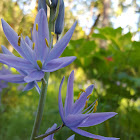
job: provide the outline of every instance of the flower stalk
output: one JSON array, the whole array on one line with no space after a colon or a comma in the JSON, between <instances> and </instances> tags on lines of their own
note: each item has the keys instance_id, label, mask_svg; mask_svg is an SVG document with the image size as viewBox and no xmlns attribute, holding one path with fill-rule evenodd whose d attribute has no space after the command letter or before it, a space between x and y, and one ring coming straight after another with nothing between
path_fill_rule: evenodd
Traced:
<instances>
[{"instance_id":1,"label":"flower stalk","mask_svg":"<svg viewBox=\"0 0 140 140\"><path fill-rule=\"evenodd\" d=\"M35 140L43 139L44 138L52 134L57 132L64 127L64 124L62 124L62 125L53 130L49 132L36 137L35 136Z\"/></svg>"},{"instance_id":2,"label":"flower stalk","mask_svg":"<svg viewBox=\"0 0 140 140\"><path fill-rule=\"evenodd\" d=\"M35 120L34 125L32 132L32 134L30 140L34 140L34 137L37 136L37 135L39 131L40 126L43 114L44 106L45 106L46 96L48 84L49 77L50 73L48 72L49 73L45 73L44 79L42 79L42 84L40 97L38 106L37 113Z\"/></svg>"}]
</instances>

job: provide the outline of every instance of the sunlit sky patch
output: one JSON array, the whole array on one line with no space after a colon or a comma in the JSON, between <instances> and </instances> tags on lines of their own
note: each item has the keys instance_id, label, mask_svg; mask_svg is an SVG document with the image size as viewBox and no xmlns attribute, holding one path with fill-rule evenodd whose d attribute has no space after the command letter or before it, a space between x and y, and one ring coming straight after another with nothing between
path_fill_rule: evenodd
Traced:
<instances>
[{"instance_id":1,"label":"sunlit sky patch","mask_svg":"<svg viewBox=\"0 0 140 140\"><path fill-rule=\"evenodd\" d=\"M136 32L138 29L138 23L140 19L140 16L136 11L135 7L132 6L123 11L121 15L117 17L111 17L111 21L113 25L114 28L122 27L124 32L125 33L129 32L127 31ZM83 14L81 15L76 14L81 11L83 8L83 6L79 4L76 9L77 10L72 10L74 16L78 17L79 24L88 35L90 28L92 25L95 17L91 17L91 13L88 9L87 12L83 12ZM20 4L20 8L23 9L23 10L25 14L29 13L34 9L36 4L36 0L31 0L31 3L28 5L24 5ZM112 7L116 12L118 9L119 0L112 0ZM137 33L133 38L133 40L140 40L140 33ZM126 5L131 4L132 0L126 0L124 3L124 5ZM138 0L137 0L137 4L139 4L140 6L140 1ZM67 0L65 3L65 6L68 6ZM95 8L93 12L97 13ZM15 1L17 0L12 0Z\"/></svg>"}]
</instances>

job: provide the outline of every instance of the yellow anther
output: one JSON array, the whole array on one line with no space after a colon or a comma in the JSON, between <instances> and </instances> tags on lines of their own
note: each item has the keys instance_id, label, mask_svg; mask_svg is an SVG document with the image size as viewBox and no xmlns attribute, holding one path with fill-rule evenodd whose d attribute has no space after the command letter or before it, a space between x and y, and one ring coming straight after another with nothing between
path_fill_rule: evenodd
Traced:
<instances>
[{"instance_id":1,"label":"yellow anther","mask_svg":"<svg viewBox=\"0 0 140 140\"><path fill-rule=\"evenodd\" d=\"M85 108L89 107L88 106L88 101L86 99Z\"/></svg>"},{"instance_id":2,"label":"yellow anther","mask_svg":"<svg viewBox=\"0 0 140 140\"><path fill-rule=\"evenodd\" d=\"M37 63L40 68L41 70L42 68L42 62L39 60L37 60Z\"/></svg>"},{"instance_id":3,"label":"yellow anther","mask_svg":"<svg viewBox=\"0 0 140 140\"><path fill-rule=\"evenodd\" d=\"M21 27L18 32L18 36L20 36L23 30Z\"/></svg>"},{"instance_id":4,"label":"yellow anther","mask_svg":"<svg viewBox=\"0 0 140 140\"><path fill-rule=\"evenodd\" d=\"M85 90L81 89L80 90L80 91L85 92L87 92Z\"/></svg>"},{"instance_id":5,"label":"yellow anther","mask_svg":"<svg viewBox=\"0 0 140 140\"><path fill-rule=\"evenodd\" d=\"M38 31L38 24L36 24L36 31Z\"/></svg>"},{"instance_id":6,"label":"yellow anther","mask_svg":"<svg viewBox=\"0 0 140 140\"><path fill-rule=\"evenodd\" d=\"M19 35L18 42L18 46L20 46L21 38Z\"/></svg>"},{"instance_id":7,"label":"yellow anther","mask_svg":"<svg viewBox=\"0 0 140 140\"><path fill-rule=\"evenodd\" d=\"M47 39L45 37L45 41L48 48L49 46Z\"/></svg>"},{"instance_id":8,"label":"yellow anther","mask_svg":"<svg viewBox=\"0 0 140 140\"><path fill-rule=\"evenodd\" d=\"M77 99L79 99L81 94L81 91L78 95Z\"/></svg>"},{"instance_id":9,"label":"yellow anther","mask_svg":"<svg viewBox=\"0 0 140 140\"><path fill-rule=\"evenodd\" d=\"M34 49L35 45L35 41L32 46L32 49Z\"/></svg>"},{"instance_id":10,"label":"yellow anther","mask_svg":"<svg viewBox=\"0 0 140 140\"><path fill-rule=\"evenodd\" d=\"M87 99L89 99L92 95L91 94L87 96Z\"/></svg>"},{"instance_id":11,"label":"yellow anther","mask_svg":"<svg viewBox=\"0 0 140 140\"><path fill-rule=\"evenodd\" d=\"M53 32L51 32L51 35L54 36L56 34Z\"/></svg>"},{"instance_id":12,"label":"yellow anther","mask_svg":"<svg viewBox=\"0 0 140 140\"><path fill-rule=\"evenodd\" d=\"M96 112L97 111L98 101L96 101L93 112Z\"/></svg>"}]
</instances>

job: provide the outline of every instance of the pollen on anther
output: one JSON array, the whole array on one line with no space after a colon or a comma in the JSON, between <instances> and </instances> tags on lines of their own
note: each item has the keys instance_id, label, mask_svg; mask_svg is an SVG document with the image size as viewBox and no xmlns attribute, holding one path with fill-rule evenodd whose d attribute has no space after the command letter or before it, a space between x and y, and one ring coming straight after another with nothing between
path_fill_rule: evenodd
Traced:
<instances>
[{"instance_id":1,"label":"pollen on anther","mask_svg":"<svg viewBox=\"0 0 140 140\"><path fill-rule=\"evenodd\" d=\"M49 46L47 39L45 37L45 41L48 48Z\"/></svg>"},{"instance_id":2,"label":"pollen on anther","mask_svg":"<svg viewBox=\"0 0 140 140\"><path fill-rule=\"evenodd\" d=\"M33 50L35 46L35 42L33 42L32 48Z\"/></svg>"},{"instance_id":3,"label":"pollen on anther","mask_svg":"<svg viewBox=\"0 0 140 140\"><path fill-rule=\"evenodd\" d=\"M20 36L23 30L21 27L18 32L18 36Z\"/></svg>"},{"instance_id":4,"label":"pollen on anther","mask_svg":"<svg viewBox=\"0 0 140 140\"><path fill-rule=\"evenodd\" d=\"M38 31L38 24L36 24L36 31Z\"/></svg>"},{"instance_id":5,"label":"pollen on anther","mask_svg":"<svg viewBox=\"0 0 140 140\"><path fill-rule=\"evenodd\" d=\"M19 35L18 42L18 46L20 46L21 38Z\"/></svg>"},{"instance_id":6,"label":"pollen on anther","mask_svg":"<svg viewBox=\"0 0 140 140\"><path fill-rule=\"evenodd\" d=\"M92 95L91 94L87 96L87 99L89 99Z\"/></svg>"},{"instance_id":7,"label":"pollen on anther","mask_svg":"<svg viewBox=\"0 0 140 140\"><path fill-rule=\"evenodd\" d=\"M96 101L93 112L96 112L97 111L98 101Z\"/></svg>"},{"instance_id":8,"label":"pollen on anther","mask_svg":"<svg viewBox=\"0 0 140 140\"><path fill-rule=\"evenodd\" d=\"M80 91L85 92L87 92L83 89L80 89Z\"/></svg>"},{"instance_id":9,"label":"pollen on anther","mask_svg":"<svg viewBox=\"0 0 140 140\"><path fill-rule=\"evenodd\" d=\"M51 35L54 36L56 34L53 32L51 32Z\"/></svg>"},{"instance_id":10,"label":"pollen on anther","mask_svg":"<svg viewBox=\"0 0 140 140\"><path fill-rule=\"evenodd\" d=\"M77 99L79 99L81 95L81 91L78 95Z\"/></svg>"},{"instance_id":11,"label":"pollen on anther","mask_svg":"<svg viewBox=\"0 0 140 140\"><path fill-rule=\"evenodd\" d=\"M85 108L89 107L88 106L88 101L86 99Z\"/></svg>"}]
</instances>

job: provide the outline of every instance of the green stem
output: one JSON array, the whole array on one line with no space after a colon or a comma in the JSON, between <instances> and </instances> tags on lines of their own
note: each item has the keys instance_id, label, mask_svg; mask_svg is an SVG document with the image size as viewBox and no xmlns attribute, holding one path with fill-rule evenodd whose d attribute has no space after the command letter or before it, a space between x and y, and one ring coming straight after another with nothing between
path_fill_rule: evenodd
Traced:
<instances>
[{"instance_id":1,"label":"green stem","mask_svg":"<svg viewBox=\"0 0 140 140\"><path fill-rule=\"evenodd\" d=\"M39 131L40 126L43 114L44 107L46 98L47 89L48 85L48 81L50 73L48 72L49 73L45 73L44 79L42 79L42 84L40 96L39 102L38 106L37 113L34 124L30 140L34 140L35 136L37 136L37 135ZM45 78L46 81L44 81Z\"/></svg>"}]
</instances>

